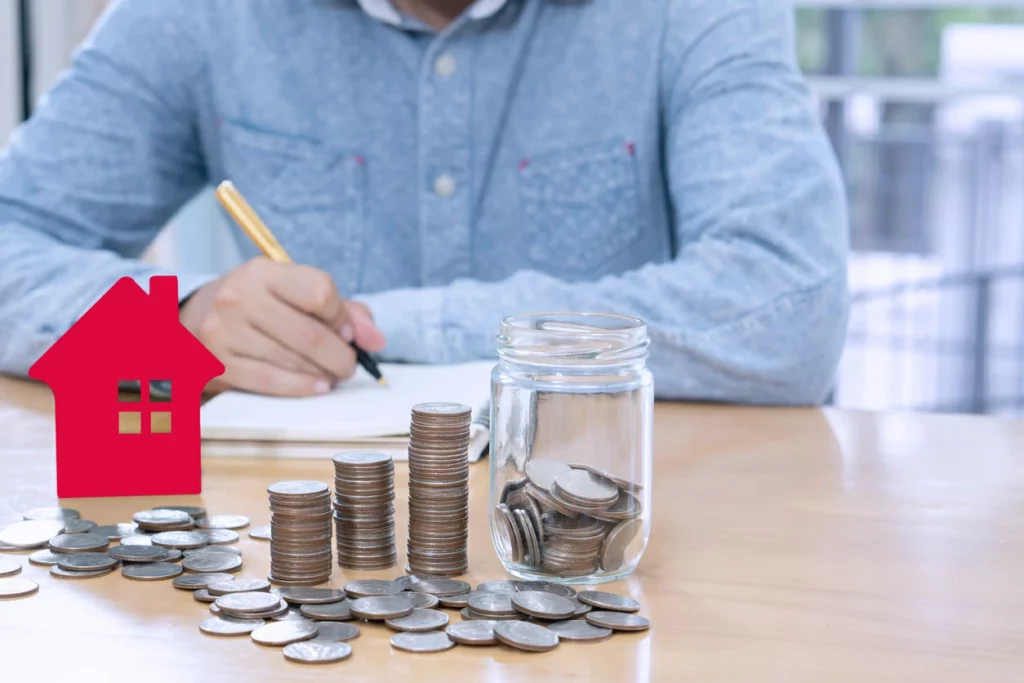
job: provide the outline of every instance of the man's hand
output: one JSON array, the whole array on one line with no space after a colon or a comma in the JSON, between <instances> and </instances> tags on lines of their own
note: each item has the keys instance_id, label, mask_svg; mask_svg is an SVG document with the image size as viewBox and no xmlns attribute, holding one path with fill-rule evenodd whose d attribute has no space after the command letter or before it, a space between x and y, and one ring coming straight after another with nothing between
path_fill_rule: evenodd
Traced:
<instances>
[{"instance_id":1,"label":"man's hand","mask_svg":"<svg viewBox=\"0 0 1024 683\"><path fill-rule=\"evenodd\" d=\"M341 299L329 274L308 266L277 263L265 258L257 258L233 270L221 278L197 290L180 310L180 321L224 363L227 372L209 385L212 391L234 388L278 396L307 396L326 393L337 381L350 377L356 369L356 356L348 341L354 341L367 351L378 352L385 346L385 339L374 323L369 309L361 304Z\"/></svg>"}]
</instances>

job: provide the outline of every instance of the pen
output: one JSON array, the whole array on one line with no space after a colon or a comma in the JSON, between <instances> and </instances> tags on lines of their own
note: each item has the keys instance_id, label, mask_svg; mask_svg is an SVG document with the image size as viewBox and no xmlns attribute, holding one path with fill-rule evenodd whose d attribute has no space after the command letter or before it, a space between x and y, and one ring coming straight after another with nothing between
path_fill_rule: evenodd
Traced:
<instances>
[{"instance_id":1,"label":"pen","mask_svg":"<svg viewBox=\"0 0 1024 683\"><path fill-rule=\"evenodd\" d=\"M225 180L218 187L215 193L219 202L248 236L268 258L281 263L292 263L293 261L266 225L230 181ZM384 387L388 385L374 359L356 344L351 342L359 364Z\"/></svg>"}]
</instances>

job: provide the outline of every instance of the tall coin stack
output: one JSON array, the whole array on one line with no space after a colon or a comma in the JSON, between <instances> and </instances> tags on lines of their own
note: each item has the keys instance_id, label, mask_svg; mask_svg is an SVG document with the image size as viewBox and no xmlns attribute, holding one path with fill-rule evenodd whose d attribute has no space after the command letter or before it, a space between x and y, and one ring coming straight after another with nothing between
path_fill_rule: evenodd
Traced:
<instances>
[{"instance_id":1,"label":"tall coin stack","mask_svg":"<svg viewBox=\"0 0 1024 683\"><path fill-rule=\"evenodd\" d=\"M375 451L358 451L339 454L334 457L335 475L334 515L339 567L367 571L379 570L392 567L398 562L395 544L394 499L394 465L391 455Z\"/></svg>"},{"instance_id":2,"label":"tall coin stack","mask_svg":"<svg viewBox=\"0 0 1024 683\"><path fill-rule=\"evenodd\" d=\"M271 567L268 579L275 584L289 586L312 586L328 581L332 570L331 496L329 487L323 483L311 481L285 481L268 486L271 524Z\"/></svg>"},{"instance_id":3,"label":"tall coin stack","mask_svg":"<svg viewBox=\"0 0 1024 683\"><path fill-rule=\"evenodd\" d=\"M409 531L407 550L409 572L442 576L459 575L468 570L468 455L470 436L471 408L460 404L446 403L423 403L412 408L409 449Z\"/></svg>"}]
</instances>

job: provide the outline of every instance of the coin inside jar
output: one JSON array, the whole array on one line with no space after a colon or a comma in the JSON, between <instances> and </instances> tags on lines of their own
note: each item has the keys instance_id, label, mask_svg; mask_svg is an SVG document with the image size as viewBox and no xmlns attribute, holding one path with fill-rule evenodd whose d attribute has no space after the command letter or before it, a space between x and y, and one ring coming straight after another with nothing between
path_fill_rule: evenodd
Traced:
<instances>
[{"instance_id":1,"label":"coin inside jar","mask_svg":"<svg viewBox=\"0 0 1024 683\"><path fill-rule=\"evenodd\" d=\"M602 591L582 591L577 596L580 602L589 605L600 610L626 612L637 612L640 608L640 603L632 598Z\"/></svg>"},{"instance_id":2,"label":"coin inside jar","mask_svg":"<svg viewBox=\"0 0 1024 683\"><path fill-rule=\"evenodd\" d=\"M518 592L511 597L512 605L519 611L534 617L552 620L571 618L575 611L575 605L570 599L544 592L536 591L528 591L524 592Z\"/></svg>"},{"instance_id":3,"label":"coin inside jar","mask_svg":"<svg viewBox=\"0 0 1024 683\"><path fill-rule=\"evenodd\" d=\"M283 650L284 657L290 661L309 664L323 664L340 662L349 658L352 653L352 647L346 643L318 639L289 644Z\"/></svg>"},{"instance_id":4,"label":"coin inside jar","mask_svg":"<svg viewBox=\"0 0 1024 683\"><path fill-rule=\"evenodd\" d=\"M415 632L436 630L447 625L449 621L448 615L438 610L414 608L411 613L405 616L385 620L385 625L394 630Z\"/></svg>"},{"instance_id":5,"label":"coin inside jar","mask_svg":"<svg viewBox=\"0 0 1024 683\"><path fill-rule=\"evenodd\" d=\"M414 609L410 600L400 595L392 595L390 596L377 596L357 599L350 604L351 613L361 618L369 620L384 620L409 615Z\"/></svg>"},{"instance_id":6,"label":"coin inside jar","mask_svg":"<svg viewBox=\"0 0 1024 683\"><path fill-rule=\"evenodd\" d=\"M593 611L584 616L587 622L597 626L614 630L629 631L642 631L650 628L650 621L644 617L635 614L619 612L605 611Z\"/></svg>"},{"instance_id":7,"label":"coin inside jar","mask_svg":"<svg viewBox=\"0 0 1024 683\"><path fill-rule=\"evenodd\" d=\"M314 638L318 632L318 627L314 622L293 620L272 622L256 629L251 634L252 640L262 645L273 646L282 646Z\"/></svg>"},{"instance_id":8,"label":"coin inside jar","mask_svg":"<svg viewBox=\"0 0 1024 683\"><path fill-rule=\"evenodd\" d=\"M390 641L391 645L397 649L417 653L430 653L444 651L455 647L456 643L444 632L434 631L430 632L403 632L395 634Z\"/></svg>"},{"instance_id":9,"label":"coin inside jar","mask_svg":"<svg viewBox=\"0 0 1024 683\"><path fill-rule=\"evenodd\" d=\"M558 475L572 471L572 468L567 464L559 461L542 459L530 459L525 466L525 472L528 480L536 486L546 491L549 490Z\"/></svg>"},{"instance_id":10,"label":"coin inside jar","mask_svg":"<svg viewBox=\"0 0 1024 683\"><path fill-rule=\"evenodd\" d=\"M494 626L500 622L493 620L471 620L448 625L445 632L450 639L460 644L471 645L492 645L497 643L494 633Z\"/></svg>"},{"instance_id":11,"label":"coin inside jar","mask_svg":"<svg viewBox=\"0 0 1024 683\"><path fill-rule=\"evenodd\" d=\"M544 652L552 650L559 644L559 636L547 628L539 625L520 621L502 621L494 626L495 637L503 643L524 651L535 652Z\"/></svg>"}]
</instances>

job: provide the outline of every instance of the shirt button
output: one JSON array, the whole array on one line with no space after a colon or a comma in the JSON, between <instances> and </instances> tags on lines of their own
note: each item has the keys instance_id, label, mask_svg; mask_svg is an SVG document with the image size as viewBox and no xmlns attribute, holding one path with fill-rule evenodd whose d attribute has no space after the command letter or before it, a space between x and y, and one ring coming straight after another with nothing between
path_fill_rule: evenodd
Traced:
<instances>
[{"instance_id":1,"label":"shirt button","mask_svg":"<svg viewBox=\"0 0 1024 683\"><path fill-rule=\"evenodd\" d=\"M443 174L436 178L434 184L434 189L437 194L443 197L449 197L453 195L456 188L456 184L454 178L447 174Z\"/></svg>"},{"instance_id":2,"label":"shirt button","mask_svg":"<svg viewBox=\"0 0 1024 683\"><path fill-rule=\"evenodd\" d=\"M442 77L449 77L455 73L457 66L455 58L449 53L444 53L435 60L435 72Z\"/></svg>"}]
</instances>

